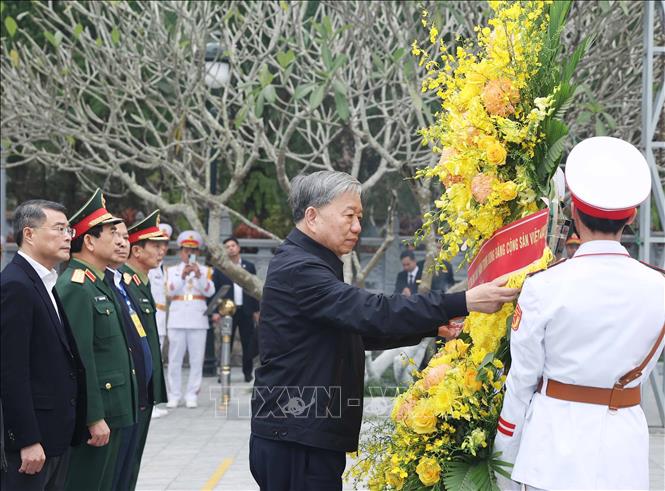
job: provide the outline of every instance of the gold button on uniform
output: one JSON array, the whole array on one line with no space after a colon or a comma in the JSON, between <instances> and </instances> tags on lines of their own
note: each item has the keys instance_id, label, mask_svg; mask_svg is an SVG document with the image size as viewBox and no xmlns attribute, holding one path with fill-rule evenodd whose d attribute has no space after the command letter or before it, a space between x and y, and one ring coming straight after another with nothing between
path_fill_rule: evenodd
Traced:
<instances>
[{"instance_id":1,"label":"gold button on uniform","mask_svg":"<svg viewBox=\"0 0 665 491\"><path fill-rule=\"evenodd\" d=\"M108 390L110 390L112 387L111 383L106 382L108 383L105 384L105 388Z\"/></svg>"}]
</instances>

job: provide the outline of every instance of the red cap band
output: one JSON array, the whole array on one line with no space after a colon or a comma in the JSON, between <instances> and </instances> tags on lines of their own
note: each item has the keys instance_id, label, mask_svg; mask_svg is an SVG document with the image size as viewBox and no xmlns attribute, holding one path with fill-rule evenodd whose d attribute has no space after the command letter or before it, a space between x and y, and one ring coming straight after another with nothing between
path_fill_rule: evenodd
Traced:
<instances>
[{"instance_id":1,"label":"red cap band","mask_svg":"<svg viewBox=\"0 0 665 491\"><path fill-rule=\"evenodd\" d=\"M95 220L107 214L111 216L109 212L104 208L100 208L91 214L80 221L72 227L75 232L74 238L78 237L82 235L95 225Z\"/></svg>"},{"instance_id":2,"label":"red cap band","mask_svg":"<svg viewBox=\"0 0 665 491\"><path fill-rule=\"evenodd\" d=\"M140 241L140 240L154 238L155 236L160 237L164 235L159 227L153 226L133 233L129 235L129 239L130 244L133 244Z\"/></svg>"},{"instance_id":3,"label":"red cap band","mask_svg":"<svg viewBox=\"0 0 665 491\"><path fill-rule=\"evenodd\" d=\"M591 206L583 202L573 194L572 196L572 200L576 208L586 214L597 218L617 220L626 219L630 218L633 214L636 208L635 207L619 210L606 210Z\"/></svg>"}]
</instances>

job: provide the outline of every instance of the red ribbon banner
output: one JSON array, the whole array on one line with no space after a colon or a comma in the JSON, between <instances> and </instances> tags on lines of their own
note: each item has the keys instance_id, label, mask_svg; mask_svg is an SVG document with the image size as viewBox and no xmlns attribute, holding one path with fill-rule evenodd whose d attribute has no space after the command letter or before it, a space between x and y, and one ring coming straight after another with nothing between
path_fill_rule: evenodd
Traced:
<instances>
[{"instance_id":1,"label":"red ribbon banner","mask_svg":"<svg viewBox=\"0 0 665 491\"><path fill-rule=\"evenodd\" d=\"M503 275L523 268L541 257L547 242L548 209L544 209L505 226L495 232L490 239L485 242L468 268L468 288L491 281Z\"/></svg>"}]
</instances>

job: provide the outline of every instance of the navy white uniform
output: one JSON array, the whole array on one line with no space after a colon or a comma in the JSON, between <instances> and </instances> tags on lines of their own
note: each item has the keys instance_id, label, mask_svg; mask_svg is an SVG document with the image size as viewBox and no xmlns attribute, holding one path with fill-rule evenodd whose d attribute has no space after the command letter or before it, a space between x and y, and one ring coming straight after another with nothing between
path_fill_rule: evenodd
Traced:
<instances>
[{"instance_id":1,"label":"navy white uniform","mask_svg":"<svg viewBox=\"0 0 665 491\"><path fill-rule=\"evenodd\" d=\"M544 489L648 489L648 428L640 405L611 411L606 406L560 400L544 395L549 378L563 383L594 387L611 388L620 377L640 364L653 345L665 320L665 276L629 257L625 248L615 241L592 241L582 244L573 258L526 279L518 303L522 313L521 321L511 333L512 364L507 381L507 390L494 448L503 452L502 460L514 462L512 477L515 481ZM657 355L652 358L642 376L627 387L644 383L657 361ZM541 378L544 383L539 393L535 392Z\"/></svg>"},{"instance_id":2,"label":"navy white uniform","mask_svg":"<svg viewBox=\"0 0 665 491\"><path fill-rule=\"evenodd\" d=\"M207 306L206 299L214 294L215 288L212 279L212 268L199 264L200 274L198 279L192 271L183 280L182 273L186 263L181 262L167 269L167 292L169 299L169 308L167 324L167 330L169 341L169 363L168 367L169 397L168 407L176 407L183 396L181 384L182 364L185 352L189 353L190 372L184 397L187 407L196 407L201 383L206 339L209 321L205 313ZM179 245L184 246L190 241L192 247L200 248L203 241L197 232L187 231L182 233L178 239Z\"/></svg>"},{"instance_id":3,"label":"navy white uniform","mask_svg":"<svg viewBox=\"0 0 665 491\"><path fill-rule=\"evenodd\" d=\"M164 339L166 336L167 304L166 289L166 271L163 263L156 268L150 270L148 276L150 283L150 289L154 299L156 307L156 321L160 343L160 346L163 346Z\"/></svg>"},{"instance_id":4,"label":"navy white uniform","mask_svg":"<svg viewBox=\"0 0 665 491\"><path fill-rule=\"evenodd\" d=\"M168 308L166 291L167 287L166 282L166 273L164 263L159 266L149 271L148 275L150 282L150 287L156 306L156 321L160 343L160 346L163 346L167 331L166 325ZM159 227L166 237L170 239L172 232L172 227L168 224L160 222Z\"/></svg>"},{"instance_id":5,"label":"navy white uniform","mask_svg":"<svg viewBox=\"0 0 665 491\"><path fill-rule=\"evenodd\" d=\"M631 258L622 244L614 240L587 240L581 233L582 243L573 257L527 279L518 300L511 336L512 363L507 380L507 389L494 447L502 453L501 459L513 463L512 481L499 477L501 489L520 489L518 482L526 484L527 488L558 489L649 489L649 434L644 414L639 404L639 389L635 389L637 401L626 407L611 409L608 404L581 402L573 397L559 398L549 391L562 386L588 394L599 391L606 395L623 376L642 364L654 346L658 346L639 377L624 386L630 389L646 382L663 348L664 341L657 341L665 323L665 275ZM632 217L636 206L648 196L650 188L649 172L644 158L632 145L613 138L603 137L583 141L571 153L567 163L566 176L575 208L593 217L616 219Z\"/></svg>"}]
</instances>

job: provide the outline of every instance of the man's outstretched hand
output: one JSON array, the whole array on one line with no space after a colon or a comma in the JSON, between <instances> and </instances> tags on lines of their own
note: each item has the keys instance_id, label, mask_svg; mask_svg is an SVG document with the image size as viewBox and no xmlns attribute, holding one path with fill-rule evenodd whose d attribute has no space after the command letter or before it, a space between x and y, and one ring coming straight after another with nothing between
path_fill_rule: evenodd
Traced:
<instances>
[{"instance_id":1,"label":"man's outstretched hand","mask_svg":"<svg viewBox=\"0 0 665 491\"><path fill-rule=\"evenodd\" d=\"M479 285L467 291L466 296L467 309L469 312L474 311L484 313L494 313L501 309L503 304L515 300L521 289L503 287L507 281L507 277L501 277L490 282Z\"/></svg>"}]
</instances>

